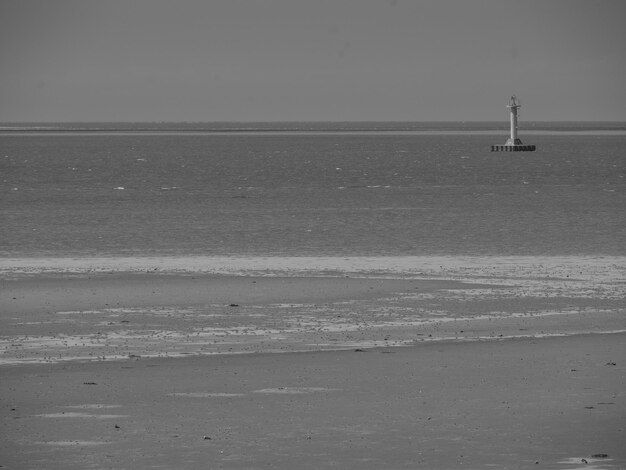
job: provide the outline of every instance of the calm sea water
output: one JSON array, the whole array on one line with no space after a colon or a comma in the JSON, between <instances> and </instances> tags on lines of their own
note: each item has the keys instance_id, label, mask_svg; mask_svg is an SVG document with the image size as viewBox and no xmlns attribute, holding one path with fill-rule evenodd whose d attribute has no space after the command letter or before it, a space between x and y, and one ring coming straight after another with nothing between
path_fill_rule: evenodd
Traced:
<instances>
[{"instance_id":1,"label":"calm sea water","mask_svg":"<svg viewBox=\"0 0 626 470\"><path fill-rule=\"evenodd\" d=\"M318 126L196 125L182 124L174 128L152 125L64 126L49 130L0 132L0 257L73 256L223 256L262 255L279 256L568 255L626 255L626 132L618 125L614 133L597 132L599 127L536 126L543 131L520 136L525 143L538 145L537 152L492 153L489 146L506 141L506 129L490 132L493 126L442 125L326 123Z\"/></svg>"}]
</instances>

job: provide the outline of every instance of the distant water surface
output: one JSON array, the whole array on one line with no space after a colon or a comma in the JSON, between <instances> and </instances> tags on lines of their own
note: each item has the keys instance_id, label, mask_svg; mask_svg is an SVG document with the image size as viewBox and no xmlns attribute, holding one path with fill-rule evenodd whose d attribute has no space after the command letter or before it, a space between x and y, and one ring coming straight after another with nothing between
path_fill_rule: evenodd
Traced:
<instances>
[{"instance_id":1,"label":"distant water surface","mask_svg":"<svg viewBox=\"0 0 626 470\"><path fill-rule=\"evenodd\" d=\"M218 124L169 124L0 125L0 257L172 256L503 256L626 255L626 132L623 123L596 124L538 123L526 128L542 131L521 136L524 143L537 145L537 152L492 153L489 146L506 141L507 123L333 123L261 124L222 123Z\"/></svg>"}]
</instances>

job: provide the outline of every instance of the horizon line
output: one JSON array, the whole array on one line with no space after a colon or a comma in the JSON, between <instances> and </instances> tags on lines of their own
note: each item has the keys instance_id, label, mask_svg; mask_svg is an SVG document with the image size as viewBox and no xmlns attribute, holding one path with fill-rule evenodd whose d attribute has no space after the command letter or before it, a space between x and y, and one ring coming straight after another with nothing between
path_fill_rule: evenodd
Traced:
<instances>
[{"instance_id":1,"label":"horizon line","mask_svg":"<svg viewBox=\"0 0 626 470\"><path fill-rule=\"evenodd\" d=\"M502 123L508 125L508 120L402 120L398 119L380 120L373 119L353 120L341 119L343 120L334 120L331 119L327 120L60 120L56 121L48 120L24 120L0 121L0 126L7 124L98 124L106 123L110 124L114 123L119 124L135 124L139 123L148 124L208 124L213 123L217 124L230 123L261 123L265 124L280 123ZM555 119L537 119L522 121L528 123L626 123L626 119L621 120L601 119L569 119L565 120Z\"/></svg>"}]
</instances>

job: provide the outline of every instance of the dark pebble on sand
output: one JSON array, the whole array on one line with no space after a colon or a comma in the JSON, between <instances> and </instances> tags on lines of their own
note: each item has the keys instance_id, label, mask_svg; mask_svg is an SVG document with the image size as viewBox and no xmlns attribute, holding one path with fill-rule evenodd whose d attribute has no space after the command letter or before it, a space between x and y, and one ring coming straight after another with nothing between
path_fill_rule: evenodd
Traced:
<instances>
[{"instance_id":1,"label":"dark pebble on sand","mask_svg":"<svg viewBox=\"0 0 626 470\"><path fill-rule=\"evenodd\" d=\"M232 303L228 306L233 307L239 307L239 304Z\"/></svg>"}]
</instances>

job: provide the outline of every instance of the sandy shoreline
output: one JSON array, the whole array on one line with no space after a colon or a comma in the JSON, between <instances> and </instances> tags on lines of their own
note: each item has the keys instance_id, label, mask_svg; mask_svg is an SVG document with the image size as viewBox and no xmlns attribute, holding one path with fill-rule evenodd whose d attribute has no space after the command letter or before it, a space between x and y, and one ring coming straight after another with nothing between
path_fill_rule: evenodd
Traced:
<instances>
[{"instance_id":1,"label":"sandy shoreline","mask_svg":"<svg viewBox=\"0 0 626 470\"><path fill-rule=\"evenodd\" d=\"M79 360L119 360L131 357L169 357L234 353L312 351L391 346L405 346L427 341L549 336L626 331L621 292L625 287L612 281L597 281L593 284L577 279L529 279L500 277L482 278L477 282L464 282L447 279L329 276L324 277L234 276L199 273L192 274L126 273L113 272L87 274L61 273L0 280L0 365Z\"/></svg>"},{"instance_id":2,"label":"sandy shoreline","mask_svg":"<svg viewBox=\"0 0 626 470\"><path fill-rule=\"evenodd\" d=\"M21 277L25 275L40 276L44 274L74 274L163 272L177 274L217 274L259 276L277 275L318 276L351 274L432 277L442 279L511 278L552 278L594 280L624 280L626 273L626 256L406 256L191 256L81 257L38 257L0 258L0 273L4 278Z\"/></svg>"},{"instance_id":3,"label":"sandy shoreline","mask_svg":"<svg viewBox=\"0 0 626 470\"><path fill-rule=\"evenodd\" d=\"M125 271L87 270L8 272L0 281L0 360L2 416L0 463L4 468L60 469L213 468L303 468L396 469L503 468L600 469L625 468L626 456L623 447L626 418L625 328L623 260L607 263L603 260L527 260L516 266L512 258L453 265L422 264L411 271L386 258L387 268L372 272L370 260L343 260L354 272L322 262L294 273L280 259L269 275L235 266L232 272L137 270Z\"/></svg>"},{"instance_id":4,"label":"sandy shoreline","mask_svg":"<svg viewBox=\"0 0 626 470\"><path fill-rule=\"evenodd\" d=\"M137 357L249 352L336 349L355 334L361 336L360 346L379 337L381 328L392 329L407 326L401 317L389 312L389 304L402 295L428 295L439 290L474 289L481 285L444 280L414 280L336 277L262 277L203 275L171 275L127 273L85 275L59 275L1 281L3 294L0 298L1 351L0 364L6 364L79 360L107 360ZM420 317L418 323L427 321Z\"/></svg>"},{"instance_id":5,"label":"sandy shoreline","mask_svg":"<svg viewBox=\"0 0 626 470\"><path fill-rule=\"evenodd\" d=\"M235 355L170 359L139 359L121 362L47 364L2 368L2 437L0 465L6 468L61 469L108 468L230 468L234 469L281 468L409 469L492 468L611 469L626 466L625 438L626 394L625 380L626 334L473 342L426 343L409 348L386 348L357 351Z\"/></svg>"}]
</instances>

